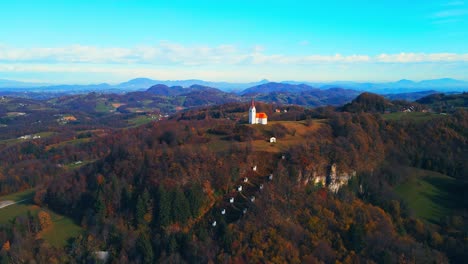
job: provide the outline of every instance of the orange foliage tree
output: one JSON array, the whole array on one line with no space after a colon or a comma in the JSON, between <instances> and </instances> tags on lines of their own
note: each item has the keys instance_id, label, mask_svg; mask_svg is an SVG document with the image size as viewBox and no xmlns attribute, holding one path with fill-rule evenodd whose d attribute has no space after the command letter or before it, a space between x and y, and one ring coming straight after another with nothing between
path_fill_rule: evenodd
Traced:
<instances>
[{"instance_id":1,"label":"orange foliage tree","mask_svg":"<svg viewBox=\"0 0 468 264\"><path fill-rule=\"evenodd\" d=\"M38 214L39 221L41 229L43 230L50 226L51 226L52 222L50 214L44 211L40 211Z\"/></svg>"},{"instance_id":2,"label":"orange foliage tree","mask_svg":"<svg viewBox=\"0 0 468 264\"><path fill-rule=\"evenodd\" d=\"M2 248L3 251L9 251L11 246L10 247L10 243L8 239L3 245Z\"/></svg>"}]
</instances>

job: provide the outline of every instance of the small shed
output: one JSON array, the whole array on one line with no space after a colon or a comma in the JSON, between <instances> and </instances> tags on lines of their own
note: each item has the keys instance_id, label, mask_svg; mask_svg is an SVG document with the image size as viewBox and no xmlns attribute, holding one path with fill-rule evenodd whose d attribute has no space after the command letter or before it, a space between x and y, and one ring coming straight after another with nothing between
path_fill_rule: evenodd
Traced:
<instances>
[{"instance_id":1,"label":"small shed","mask_svg":"<svg viewBox=\"0 0 468 264\"><path fill-rule=\"evenodd\" d=\"M269 143L276 143L276 137L271 137L269 141L271 142Z\"/></svg>"}]
</instances>

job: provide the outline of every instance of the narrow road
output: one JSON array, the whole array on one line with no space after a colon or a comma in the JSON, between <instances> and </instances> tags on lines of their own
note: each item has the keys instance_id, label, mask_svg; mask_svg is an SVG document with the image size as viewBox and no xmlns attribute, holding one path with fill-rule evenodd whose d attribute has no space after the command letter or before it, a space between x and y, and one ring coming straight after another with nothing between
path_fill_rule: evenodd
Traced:
<instances>
[{"instance_id":1,"label":"narrow road","mask_svg":"<svg viewBox=\"0 0 468 264\"><path fill-rule=\"evenodd\" d=\"M28 199L22 199L24 200L16 201L17 202L9 200L5 201L0 201L0 209L4 208L8 206L23 202L24 201L30 200Z\"/></svg>"}]
</instances>

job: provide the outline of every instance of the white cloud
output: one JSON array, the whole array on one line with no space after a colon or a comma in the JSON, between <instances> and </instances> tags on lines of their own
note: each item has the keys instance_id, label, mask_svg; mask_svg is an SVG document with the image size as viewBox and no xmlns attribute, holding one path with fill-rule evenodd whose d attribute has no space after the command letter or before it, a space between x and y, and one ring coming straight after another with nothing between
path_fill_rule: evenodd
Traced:
<instances>
[{"instance_id":1,"label":"white cloud","mask_svg":"<svg viewBox=\"0 0 468 264\"><path fill-rule=\"evenodd\" d=\"M165 64L175 64L196 65L206 63L221 63L223 59L229 58L236 53L236 48L232 45L222 45L214 47L204 46L193 46L189 47L174 43L166 42L162 42L154 46L140 46L128 48L114 47L102 47L78 45L73 45L64 47L60 47L48 48L50 47L18 48L2 45L0 52L0 61L7 62L30 62L59 63L63 62L70 63L105 63L128 64L138 63Z\"/></svg>"},{"instance_id":2,"label":"white cloud","mask_svg":"<svg viewBox=\"0 0 468 264\"><path fill-rule=\"evenodd\" d=\"M464 5L464 1L453 1L449 2L443 5L446 6L460 6Z\"/></svg>"},{"instance_id":3,"label":"white cloud","mask_svg":"<svg viewBox=\"0 0 468 264\"><path fill-rule=\"evenodd\" d=\"M375 57L377 62L390 63L414 63L435 62L468 62L468 54L444 53L433 53L429 54L423 53L400 53L398 54L381 54Z\"/></svg>"},{"instance_id":4,"label":"white cloud","mask_svg":"<svg viewBox=\"0 0 468 264\"><path fill-rule=\"evenodd\" d=\"M433 24L454 24L462 22L468 15L468 9L465 5L464 1L457 0L448 2L442 4L440 10L437 11L431 14L429 17L432 21Z\"/></svg>"},{"instance_id":5,"label":"white cloud","mask_svg":"<svg viewBox=\"0 0 468 264\"><path fill-rule=\"evenodd\" d=\"M60 47L45 47L19 48L6 45L0 45L0 62L5 65L23 63L30 63L38 65L59 64L68 64L75 65L84 64L89 66L101 64L118 65L136 65L192 67L197 66L233 66L238 65L242 66L251 65L307 65L333 63L343 64L362 63L419 63L434 62L438 63L451 62L468 62L468 54L450 53L414 53L382 54L378 55L356 54L345 55L341 54L305 54L301 55L271 54L262 46L255 46L251 48L240 48L234 45L204 46L189 46L165 41L152 46L120 47L106 47L75 45Z\"/></svg>"},{"instance_id":6,"label":"white cloud","mask_svg":"<svg viewBox=\"0 0 468 264\"><path fill-rule=\"evenodd\" d=\"M444 10L437 12L433 15L433 18L450 18L464 16L468 14L468 9L451 9L449 10Z\"/></svg>"}]
</instances>

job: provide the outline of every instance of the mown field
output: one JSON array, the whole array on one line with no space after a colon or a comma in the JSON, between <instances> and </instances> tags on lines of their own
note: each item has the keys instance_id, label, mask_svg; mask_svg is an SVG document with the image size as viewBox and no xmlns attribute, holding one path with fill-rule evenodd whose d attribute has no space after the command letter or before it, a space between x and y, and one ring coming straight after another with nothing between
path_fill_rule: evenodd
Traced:
<instances>
[{"instance_id":1,"label":"mown field","mask_svg":"<svg viewBox=\"0 0 468 264\"><path fill-rule=\"evenodd\" d=\"M433 223L439 223L442 218L448 215L450 211L455 207L456 203L457 186L455 184L455 180L449 176L435 172L414 168L403 168L401 172L408 176L408 180L402 184L396 187L397 194L404 200L416 216Z\"/></svg>"},{"instance_id":2,"label":"mown field","mask_svg":"<svg viewBox=\"0 0 468 264\"><path fill-rule=\"evenodd\" d=\"M438 114L434 113L412 112L406 112L408 113L402 112L395 112L393 113L383 114L382 117L386 120L396 121L405 120L409 120L418 122L422 122L430 120L434 118L442 117L443 115Z\"/></svg>"},{"instance_id":3,"label":"mown field","mask_svg":"<svg viewBox=\"0 0 468 264\"><path fill-rule=\"evenodd\" d=\"M133 126L138 126L149 123L150 122L157 120L157 119L152 118L148 116L144 115L145 116L138 116L134 118L128 120L128 123Z\"/></svg>"},{"instance_id":4,"label":"mown field","mask_svg":"<svg viewBox=\"0 0 468 264\"><path fill-rule=\"evenodd\" d=\"M250 144L254 151L262 152L279 153L287 151L291 146L303 144L308 136L314 133L325 121L316 119L310 122L309 124L305 121L272 121L265 125L257 125L243 124L246 126L250 126L256 130L257 130L258 134L264 137L261 139L255 139L250 142L240 142L225 140L224 141L223 136L209 134L210 142L207 143L207 146L214 151L223 151L232 147L243 148ZM283 125L288 131L284 137L278 138L276 143L270 143L269 140L273 135L273 125Z\"/></svg>"},{"instance_id":5,"label":"mown field","mask_svg":"<svg viewBox=\"0 0 468 264\"><path fill-rule=\"evenodd\" d=\"M81 233L83 229L71 219L62 215L56 213L46 208L42 208L32 203L32 199L34 195L34 190L32 189L26 191L0 197L0 201L5 201L9 200L16 201L26 200L16 204L14 204L0 209L0 226L8 224L15 218L21 216L27 216L28 212L33 215L37 215L41 211L45 211L50 214L52 221L52 225L48 228L40 233L39 236L47 241L51 245L57 247L62 247L66 245L69 239L75 237Z\"/></svg>"},{"instance_id":6,"label":"mown field","mask_svg":"<svg viewBox=\"0 0 468 264\"><path fill-rule=\"evenodd\" d=\"M32 198L34 195L34 189L30 189L28 190L11 194L3 196L0 196L0 201L4 201L9 200L18 201L26 199L32 199Z\"/></svg>"}]
</instances>

